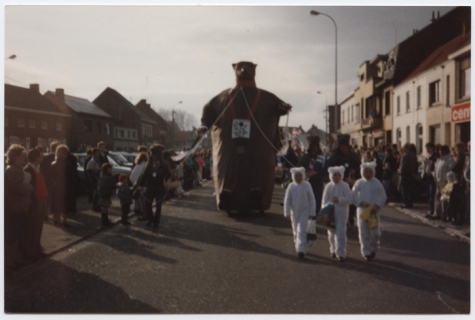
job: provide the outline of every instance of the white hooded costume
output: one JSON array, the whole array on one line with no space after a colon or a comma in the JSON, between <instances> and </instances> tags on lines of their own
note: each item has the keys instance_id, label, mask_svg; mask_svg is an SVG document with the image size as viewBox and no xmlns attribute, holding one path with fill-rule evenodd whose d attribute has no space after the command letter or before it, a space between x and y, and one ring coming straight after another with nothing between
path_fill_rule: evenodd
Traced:
<instances>
[{"instance_id":1,"label":"white hooded costume","mask_svg":"<svg viewBox=\"0 0 475 320\"><path fill-rule=\"evenodd\" d=\"M378 221L378 227L370 230L366 226L365 222L361 219L361 215L366 208L365 208L360 205L364 202L372 206L377 206L382 209L386 202L386 194L383 186L380 181L375 178L375 174L376 162L371 162L369 163L365 163L361 165L361 179L357 180L352 190L353 202L357 208L357 216L358 220L359 236L361 247L361 252L363 257L367 257L377 252L381 235L380 224L380 210L375 214ZM373 170L373 178L366 180L363 174L366 168Z\"/></svg>"},{"instance_id":2,"label":"white hooded costume","mask_svg":"<svg viewBox=\"0 0 475 320\"><path fill-rule=\"evenodd\" d=\"M331 254L335 254L340 258L346 258L346 246L347 238L346 234L349 211L349 205L353 202L352 195L349 185L345 182L343 180L345 169L344 165L338 167L332 167L328 168L329 175L331 180L325 187L323 195L323 206L330 204L334 204L335 224L335 230L328 230L328 237L330 244L330 250ZM333 175L336 173L340 173L342 180L338 183L333 183ZM333 203L332 201L333 197L338 197L338 203Z\"/></svg>"},{"instance_id":3,"label":"white hooded costume","mask_svg":"<svg viewBox=\"0 0 475 320\"><path fill-rule=\"evenodd\" d=\"M305 253L306 251L307 236L306 232L309 216L315 216L316 208L316 203L313 191L310 183L305 181L305 168L301 167L302 168L292 168L290 171L294 182L290 183L287 189L284 201L284 217L291 217L296 253L300 252ZM295 177L296 173L302 174L302 182L299 184L295 182Z\"/></svg>"}]
</instances>

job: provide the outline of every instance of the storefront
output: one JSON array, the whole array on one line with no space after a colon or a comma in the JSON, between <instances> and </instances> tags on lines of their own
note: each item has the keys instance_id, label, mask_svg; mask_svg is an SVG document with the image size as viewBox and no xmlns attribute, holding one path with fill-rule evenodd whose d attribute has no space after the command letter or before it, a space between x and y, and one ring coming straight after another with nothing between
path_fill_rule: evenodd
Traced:
<instances>
[{"instance_id":1,"label":"storefront","mask_svg":"<svg viewBox=\"0 0 475 320\"><path fill-rule=\"evenodd\" d=\"M470 102L464 102L466 103L459 104L452 107L451 112L451 120L455 125L455 132L454 137L455 143L460 142L460 141L466 143L470 140Z\"/></svg>"}]
</instances>

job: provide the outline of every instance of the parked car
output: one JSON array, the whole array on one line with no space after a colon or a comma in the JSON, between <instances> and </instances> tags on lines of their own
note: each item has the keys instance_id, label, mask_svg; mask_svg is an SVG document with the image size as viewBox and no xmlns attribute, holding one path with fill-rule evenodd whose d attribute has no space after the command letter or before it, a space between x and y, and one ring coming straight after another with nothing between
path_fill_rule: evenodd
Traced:
<instances>
[{"instance_id":1,"label":"parked car","mask_svg":"<svg viewBox=\"0 0 475 320\"><path fill-rule=\"evenodd\" d=\"M110 152L108 153L109 157L113 158L115 162L119 164L121 166L129 167L132 168L133 166L133 160L132 162L127 159L124 155L118 152Z\"/></svg>"},{"instance_id":2,"label":"parked car","mask_svg":"<svg viewBox=\"0 0 475 320\"><path fill-rule=\"evenodd\" d=\"M118 176L121 174L125 174L130 177L131 172L131 168L129 167L119 165L110 155L107 155L109 163L112 165L112 173L115 181L117 182L118 180ZM76 155L80 164L83 169L83 171L85 170L84 165L85 161L87 157L86 153L78 153Z\"/></svg>"},{"instance_id":3,"label":"parked car","mask_svg":"<svg viewBox=\"0 0 475 320\"><path fill-rule=\"evenodd\" d=\"M136 152L128 153L130 152L115 152L121 154L122 156L128 160L128 162L133 163L131 164L135 163L135 160L138 153Z\"/></svg>"}]
</instances>

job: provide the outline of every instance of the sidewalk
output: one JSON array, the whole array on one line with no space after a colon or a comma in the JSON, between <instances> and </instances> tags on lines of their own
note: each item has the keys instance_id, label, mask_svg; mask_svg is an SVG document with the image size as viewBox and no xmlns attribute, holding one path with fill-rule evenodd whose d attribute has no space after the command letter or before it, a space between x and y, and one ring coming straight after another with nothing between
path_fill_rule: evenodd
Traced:
<instances>
[{"instance_id":1,"label":"sidewalk","mask_svg":"<svg viewBox=\"0 0 475 320\"><path fill-rule=\"evenodd\" d=\"M435 220L429 219L425 217L429 210L429 205L426 203L414 203L414 207L410 209L402 209L401 207L402 203L393 202L389 202L387 205L392 207L403 213L421 221L422 222L433 227L443 230L444 232L463 241L470 243L470 225L465 224L460 226L453 225L449 222L445 222L439 219Z\"/></svg>"}]
</instances>

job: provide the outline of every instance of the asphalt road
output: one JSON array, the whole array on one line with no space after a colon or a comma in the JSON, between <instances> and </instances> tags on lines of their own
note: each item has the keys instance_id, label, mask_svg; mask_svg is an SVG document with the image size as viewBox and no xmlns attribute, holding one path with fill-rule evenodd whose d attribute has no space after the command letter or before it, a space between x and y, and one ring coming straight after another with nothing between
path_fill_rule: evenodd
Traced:
<instances>
[{"instance_id":1,"label":"asphalt road","mask_svg":"<svg viewBox=\"0 0 475 320\"><path fill-rule=\"evenodd\" d=\"M169 201L164 207L161 227L158 232L145 227L144 222L137 222L131 227L116 226L67 250L15 273L5 279L5 311L13 313L144 313L193 314L197 313L280 314L360 314L365 313L388 314L445 314L470 312L470 245L454 239L442 232L388 207L383 210L381 248L375 260L368 263L361 258L356 228L348 229L348 259L344 264L330 258L328 241L322 230L319 234L316 246L309 249L306 260L298 260L294 250L290 222L283 217L280 203L283 197L283 190L276 190L271 210L264 215L251 215L232 217L216 211L212 188L209 183L205 188L193 191L189 198Z\"/></svg>"}]
</instances>

